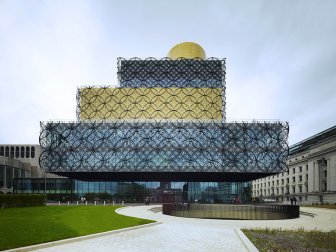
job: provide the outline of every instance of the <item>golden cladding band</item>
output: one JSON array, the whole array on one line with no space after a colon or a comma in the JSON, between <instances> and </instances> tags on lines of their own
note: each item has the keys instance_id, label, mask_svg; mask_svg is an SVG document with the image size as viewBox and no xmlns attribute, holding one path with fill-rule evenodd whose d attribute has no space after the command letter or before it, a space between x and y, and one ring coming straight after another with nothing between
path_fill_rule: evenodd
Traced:
<instances>
[{"instance_id":1,"label":"golden cladding band","mask_svg":"<svg viewBox=\"0 0 336 252\"><path fill-rule=\"evenodd\" d=\"M222 96L222 88L110 88L95 88L90 87L86 88L80 88L78 92L79 97L78 106L80 120L133 119L182 119L191 120L195 119L204 120L222 120L222 107L223 103Z\"/></svg>"}]
</instances>

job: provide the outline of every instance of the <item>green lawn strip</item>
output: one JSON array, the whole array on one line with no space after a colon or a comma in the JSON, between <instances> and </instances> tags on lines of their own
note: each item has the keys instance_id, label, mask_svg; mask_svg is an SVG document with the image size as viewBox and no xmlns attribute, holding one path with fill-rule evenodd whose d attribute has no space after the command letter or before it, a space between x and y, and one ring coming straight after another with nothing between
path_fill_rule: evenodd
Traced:
<instances>
[{"instance_id":1,"label":"green lawn strip","mask_svg":"<svg viewBox=\"0 0 336 252\"><path fill-rule=\"evenodd\" d=\"M336 251L336 230L325 232L314 230L310 231L306 231L302 229L294 230L271 229L265 228L267 229L241 229L244 233L257 248L260 252L279 251Z\"/></svg>"},{"instance_id":2,"label":"green lawn strip","mask_svg":"<svg viewBox=\"0 0 336 252\"><path fill-rule=\"evenodd\" d=\"M0 250L8 249L36 244L85 235L113 230L140 225L154 222L154 221L125 216L115 213L116 206L49 206L47 207L30 207L22 208L0 209Z\"/></svg>"}]
</instances>

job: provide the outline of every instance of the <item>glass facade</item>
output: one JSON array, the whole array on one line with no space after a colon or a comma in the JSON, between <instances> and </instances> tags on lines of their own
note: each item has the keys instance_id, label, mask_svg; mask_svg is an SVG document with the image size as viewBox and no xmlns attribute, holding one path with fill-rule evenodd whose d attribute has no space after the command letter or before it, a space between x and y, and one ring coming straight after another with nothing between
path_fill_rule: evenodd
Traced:
<instances>
[{"instance_id":1,"label":"glass facade","mask_svg":"<svg viewBox=\"0 0 336 252\"><path fill-rule=\"evenodd\" d=\"M120 203L123 201L126 203L143 203L148 196L152 203L173 202L187 202L210 203L233 203L236 198L242 203L250 202L250 183L246 182L237 182L233 183L225 182L164 182L154 181L150 182L142 181L86 181L59 178L19 178L14 180L14 193L35 194L46 194L49 202L53 202L80 201L82 197L91 202L95 201L111 203Z\"/></svg>"},{"instance_id":2,"label":"glass facade","mask_svg":"<svg viewBox=\"0 0 336 252\"><path fill-rule=\"evenodd\" d=\"M31 177L31 172L26 170L22 168L14 167L10 165L6 164L0 164L0 193L12 193L12 190L14 186L13 181L13 179L23 178L27 177Z\"/></svg>"}]
</instances>

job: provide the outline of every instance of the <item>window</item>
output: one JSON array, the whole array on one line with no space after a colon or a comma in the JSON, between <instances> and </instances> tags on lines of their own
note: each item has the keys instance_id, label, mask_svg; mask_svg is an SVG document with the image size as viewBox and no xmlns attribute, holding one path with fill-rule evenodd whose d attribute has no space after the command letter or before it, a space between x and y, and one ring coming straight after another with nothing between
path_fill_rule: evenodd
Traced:
<instances>
[{"instance_id":1,"label":"window","mask_svg":"<svg viewBox=\"0 0 336 252\"><path fill-rule=\"evenodd\" d=\"M4 147L2 145L0 148L0 156L4 156Z\"/></svg>"},{"instance_id":2,"label":"window","mask_svg":"<svg viewBox=\"0 0 336 252\"><path fill-rule=\"evenodd\" d=\"M281 183L283 186L284 182L284 179L281 179Z\"/></svg>"},{"instance_id":3,"label":"window","mask_svg":"<svg viewBox=\"0 0 336 252\"><path fill-rule=\"evenodd\" d=\"M270 186L270 182L268 182L268 186Z\"/></svg>"},{"instance_id":4,"label":"window","mask_svg":"<svg viewBox=\"0 0 336 252\"><path fill-rule=\"evenodd\" d=\"M306 171L308 171L308 165L306 165Z\"/></svg>"},{"instance_id":5,"label":"window","mask_svg":"<svg viewBox=\"0 0 336 252\"><path fill-rule=\"evenodd\" d=\"M14 146L11 146L10 150L11 149L10 153L10 157L13 158L14 158Z\"/></svg>"},{"instance_id":6,"label":"window","mask_svg":"<svg viewBox=\"0 0 336 252\"><path fill-rule=\"evenodd\" d=\"M279 180L277 180L277 186L279 186Z\"/></svg>"},{"instance_id":7,"label":"window","mask_svg":"<svg viewBox=\"0 0 336 252\"><path fill-rule=\"evenodd\" d=\"M24 158L25 154L24 156L25 152L25 149L22 145L21 147L21 158Z\"/></svg>"},{"instance_id":8,"label":"window","mask_svg":"<svg viewBox=\"0 0 336 252\"><path fill-rule=\"evenodd\" d=\"M35 158L35 148L33 145L31 148L31 158Z\"/></svg>"},{"instance_id":9,"label":"window","mask_svg":"<svg viewBox=\"0 0 336 252\"><path fill-rule=\"evenodd\" d=\"M295 193L295 186L292 187L292 192Z\"/></svg>"},{"instance_id":10,"label":"window","mask_svg":"<svg viewBox=\"0 0 336 252\"><path fill-rule=\"evenodd\" d=\"M30 148L28 145L26 148L26 158L29 158L30 156Z\"/></svg>"},{"instance_id":11,"label":"window","mask_svg":"<svg viewBox=\"0 0 336 252\"><path fill-rule=\"evenodd\" d=\"M14 172L14 178L19 178L20 176L20 169L16 169L15 167Z\"/></svg>"},{"instance_id":12,"label":"window","mask_svg":"<svg viewBox=\"0 0 336 252\"><path fill-rule=\"evenodd\" d=\"M325 169L324 173L324 177L327 178L327 171Z\"/></svg>"},{"instance_id":13,"label":"window","mask_svg":"<svg viewBox=\"0 0 336 252\"><path fill-rule=\"evenodd\" d=\"M20 149L17 145L15 148L15 157L18 158L19 158L19 153L20 155L19 151Z\"/></svg>"},{"instance_id":14,"label":"window","mask_svg":"<svg viewBox=\"0 0 336 252\"><path fill-rule=\"evenodd\" d=\"M287 175L289 175L289 169L285 172L287 172Z\"/></svg>"},{"instance_id":15,"label":"window","mask_svg":"<svg viewBox=\"0 0 336 252\"><path fill-rule=\"evenodd\" d=\"M295 168L293 168L293 174L295 174Z\"/></svg>"},{"instance_id":16,"label":"window","mask_svg":"<svg viewBox=\"0 0 336 252\"><path fill-rule=\"evenodd\" d=\"M306 179L308 182L308 174L306 174Z\"/></svg>"},{"instance_id":17,"label":"window","mask_svg":"<svg viewBox=\"0 0 336 252\"><path fill-rule=\"evenodd\" d=\"M9 157L9 148L7 145L5 148L5 157Z\"/></svg>"},{"instance_id":18,"label":"window","mask_svg":"<svg viewBox=\"0 0 336 252\"><path fill-rule=\"evenodd\" d=\"M299 182L302 182L302 176L300 174L299 178Z\"/></svg>"},{"instance_id":19,"label":"window","mask_svg":"<svg viewBox=\"0 0 336 252\"><path fill-rule=\"evenodd\" d=\"M292 180L293 183L295 183L295 177L293 177Z\"/></svg>"},{"instance_id":20,"label":"window","mask_svg":"<svg viewBox=\"0 0 336 252\"><path fill-rule=\"evenodd\" d=\"M299 172L302 172L302 166L299 167Z\"/></svg>"},{"instance_id":21,"label":"window","mask_svg":"<svg viewBox=\"0 0 336 252\"><path fill-rule=\"evenodd\" d=\"M12 186L13 176L13 168L11 167L6 167L6 186L9 190ZM5 147L8 148L9 150L9 147Z\"/></svg>"},{"instance_id":22,"label":"window","mask_svg":"<svg viewBox=\"0 0 336 252\"><path fill-rule=\"evenodd\" d=\"M289 185L289 178L287 178L287 182Z\"/></svg>"},{"instance_id":23,"label":"window","mask_svg":"<svg viewBox=\"0 0 336 252\"><path fill-rule=\"evenodd\" d=\"M302 186L300 184L299 188L299 192L302 193Z\"/></svg>"}]
</instances>

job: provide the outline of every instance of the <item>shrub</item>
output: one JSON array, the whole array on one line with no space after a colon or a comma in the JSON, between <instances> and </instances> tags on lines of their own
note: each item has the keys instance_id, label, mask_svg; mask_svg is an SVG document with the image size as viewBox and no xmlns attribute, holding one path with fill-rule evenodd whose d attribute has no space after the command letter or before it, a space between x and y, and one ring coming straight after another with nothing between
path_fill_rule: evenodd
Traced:
<instances>
[{"instance_id":1,"label":"shrub","mask_svg":"<svg viewBox=\"0 0 336 252\"><path fill-rule=\"evenodd\" d=\"M0 195L0 208L9 208L24 207L39 206L43 206L46 204L45 195L24 194L3 194L5 195Z\"/></svg>"}]
</instances>

